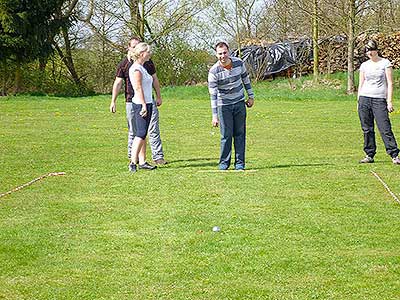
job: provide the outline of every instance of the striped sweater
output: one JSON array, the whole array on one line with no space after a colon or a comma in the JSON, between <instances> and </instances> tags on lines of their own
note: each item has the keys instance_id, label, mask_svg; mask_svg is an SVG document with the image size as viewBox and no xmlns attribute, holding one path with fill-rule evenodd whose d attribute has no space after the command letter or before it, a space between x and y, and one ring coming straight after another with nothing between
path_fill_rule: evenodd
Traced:
<instances>
[{"instance_id":1,"label":"striped sweater","mask_svg":"<svg viewBox=\"0 0 400 300\"><path fill-rule=\"evenodd\" d=\"M242 60L235 57L229 57L232 61L232 69L230 70L224 68L220 65L220 61L214 64L209 71L208 78L208 85L211 101L212 115L217 116L217 107L224 105L231 105L244 100L245 98L244 89L246 89L249 98L254 98L254 95L246 68Z\"/></svg>"}]
</instances>

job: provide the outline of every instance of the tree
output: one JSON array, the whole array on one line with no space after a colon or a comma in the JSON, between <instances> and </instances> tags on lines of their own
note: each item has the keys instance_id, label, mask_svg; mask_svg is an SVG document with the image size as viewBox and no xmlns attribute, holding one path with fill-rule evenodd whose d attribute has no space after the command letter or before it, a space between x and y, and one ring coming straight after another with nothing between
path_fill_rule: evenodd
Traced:
<instances>
[{"instance_id":1,"label":"tree","mask_svg":"<svg viewBox=\"0 0 400 300\"><path fill-rule=\"evenodd\" d=\"M209 36L213 37L211 43L213 43L218 39L225 40L231 42L234 47L240 48L243 42L259 38L258 34L263 32L264 28L260 29L261 20L263 20L264 10L265 7L263 1L255 0L243 0L227 1L217 0L209 7L205 13L206 17L202 26L206 27L210 32Z\"/></svg>"},{"instance_id":2,"label":"tree","mask_svg":"<svg viewBox=\"0 0 400 300\"><path fill-rule=\"evenodd\" d=\"M0 0L0 59L3 65L8 60L15 62L15 92L19 92L21 87L21 67L24 62L31 61L38 58L44 60L52 53L51 40L58 31L63 21L55 17L58 8L63 0L32 0L28 1L20 0Z\"/></svg>"},{"instance_id":3,"label":"tree","mask_svg":"<svg viewBox=\"0 0 400 300\"><path fill-rule=\"evenodd\" d=\"M319 73L319 53L318 49L319 29L318 8L318 0L313 0L313 12L312 16L313 22L313 29L312 27L313 36L312 41L313 39L313 69L314 81L318 81Z\"/></svg>"},{"instance_id":4,"label":"tree","mask_svg":"<svg viewBox=\"0 0 400 300\"><path fill-rule=\"evenodd\" d=\"M190 26L192 19L214 0L204 0L200 1L192 0L178 1L156 0L117 0L113 2L119 9L107 12L111 19L117 20L114 22L120 22L122 30L119 34L121 37L128 36L136 36L151 43L155 42L175 31ZM82 13L79 19L87 25L93 33L97 35L118 50L125 51L125 42L121 44L120 38L117 37L113 39L105 36L101 37L101 33L99 23L95 16L96 9L101 6L98 4L107 0L81 0L86 1L88 9Z\"/></svg>"},{"instance_id":5,"label":"tree","mask_svg":"<svg viewBox=\"0 0 400 300\"><path fill-rule=\"evenodd\" d=\"M348 25L347 37L348 39L348 54L347 61L348 65L347 88L347 93L352 95L355 91L354 70L354 49L356 18L356 0L348 0L348 6L349 8L347 21Z\"/></svg>"}]
</instances>

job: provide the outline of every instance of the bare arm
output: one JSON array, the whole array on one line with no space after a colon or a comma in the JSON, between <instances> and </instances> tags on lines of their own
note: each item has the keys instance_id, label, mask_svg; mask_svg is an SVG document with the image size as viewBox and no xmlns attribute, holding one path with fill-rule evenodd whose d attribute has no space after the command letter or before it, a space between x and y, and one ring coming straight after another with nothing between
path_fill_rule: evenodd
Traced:
<instances>
[{"instance_id":1,"label":"bare arm","mask_svg":"<svg viewBox=\"0 0 400 300\"><path fill-rule=\"evenodd\" d=\"M115 113L116 111L116 102L118 95L119 91L121 90L123 82L123 78L117 77L116 77L113 85L112 92L112 97L110 107L110 112Z\"/></svg>"},{"instance_id":2,"label":"bare arm","mask_svg":"<svg viewBox=\"0 0 400 300\"><path fill-rule=\"evenodd\" d=\"M360 71L359 76L359 81L358 92L360 92L365 80L365 76L363 71Z\"/></svg>"},{"instance_id":3,"label":"bare arm","mask_svg":"<svg viewBox=\"0 0 400 300\"><path fill-rule=\"evenodd\" d=\"M152 76L153 78L153 87L155 91L156 95L156 102L157 106L161 106L162 102L162 100L160 88L160 84L157 76L155 72Z\"/></svg>"},{"instance_id":4,"label":"bare arm","mask_svg":"<svg viewBox=\"0 0 400 300\"><path fill-rule=\"evenodd\" d=\"M131 80L131 82L133 85L134 90L137 97L139 101L142 106L142 109L140 113L141 116L144 117L147 115L147 109L144 94L142 83L142 74L140 71L136 70L133 73L133 80Z\"/></svg>"},{"instance_id":5,"label":"bare arm","mask_svg":"<svg viewBox=\"0 0 400 300\"><path fill-rule=\"evenodd\" d=\"M387 103L387 107L389 112L393 112L394 111L393 102L392 104L393 90L393 84L392 71L392 67L388 67L385 71L386 75L387 85L387 100L386 98Z\"/></svg>"}]
</instances>

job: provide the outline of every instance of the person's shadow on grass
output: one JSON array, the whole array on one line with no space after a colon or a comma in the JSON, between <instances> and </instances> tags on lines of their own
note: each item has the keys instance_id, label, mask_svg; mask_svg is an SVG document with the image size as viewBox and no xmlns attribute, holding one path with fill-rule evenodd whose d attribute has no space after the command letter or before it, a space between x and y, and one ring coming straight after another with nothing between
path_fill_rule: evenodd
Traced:
<instances>
[{"instance_id":1,"label":"person's shadow on grass","mask_svg":"<svg viewBox=\"0 0 400 300\"><path fill-rule=\"evenodd\" d=\"M217 167L218 165L218 158L190 158L188 159L171 160L167 163L169 164L171 168L184 168L203 167Z\"/></svg>"},{"instance_id":2,"label":"person's shadow on grass","mask_svg":"<svg viewBox=\"0 0 400 300\"><path fill-rule=\"evenodd\" d=\"M293 168L310 167L327 166L331 166L334 164L330 163L307 163L303 164L276 164L251 168L254 169L270 169L289 168Z\"/></svg>"},{"instance_id":3,"label":"person's shadow on grass","mask_svg":"<svg viewBox=\"0 0 400 300\"><path fill-rule=\"evenodd\" d=\"M207 167L218 168L218 158L190 158L188 159L170 160L168 164L170 168L188 168L203 167ZM303 164L277 164L251 167L250 169L255 170L269 169L290 168L314 167L323 166L332 166L332 163L305 163ZM246 165L249 166L249 164Z\"/></svg>"}]
</instances>

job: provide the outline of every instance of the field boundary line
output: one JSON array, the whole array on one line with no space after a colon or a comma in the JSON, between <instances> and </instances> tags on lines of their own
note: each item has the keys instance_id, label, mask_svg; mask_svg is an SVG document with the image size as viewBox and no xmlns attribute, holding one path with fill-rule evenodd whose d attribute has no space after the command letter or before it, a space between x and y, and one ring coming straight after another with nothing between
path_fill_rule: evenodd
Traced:
<instances>
[{"instance_id":1,"label":"field boundary line","mask_svg":"<svg viewBox=\"0 0 400 300\"><path fill-rule=\"evenodd\" d=\"M371 170L371 172L381 183L389 193L394 199L396 202L400 204L400 201L398 197L391 191L389 187L381 178L377 173Z\"/></svg>"},{"instance_id":2,"label":"field boundary line","mask_svg":"<svg viewBox=\"0 0 400 300\"><path fill-rule=\"evenodd\" d=\"M4 196L8 195L12 193L20 190L38 181L48 177L55 176L62 176L66 174L65 172L50 172L52 173L45 174L30 181L24 184L14 188L11 190L7 192L0 194L0 198Z\"/></svg>"}]
</instances>

